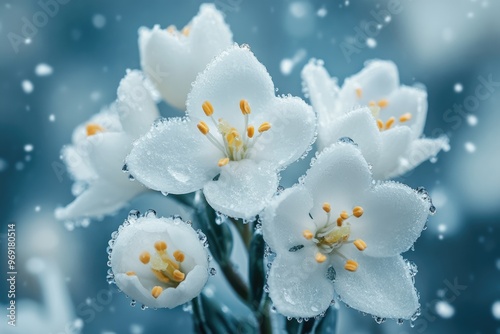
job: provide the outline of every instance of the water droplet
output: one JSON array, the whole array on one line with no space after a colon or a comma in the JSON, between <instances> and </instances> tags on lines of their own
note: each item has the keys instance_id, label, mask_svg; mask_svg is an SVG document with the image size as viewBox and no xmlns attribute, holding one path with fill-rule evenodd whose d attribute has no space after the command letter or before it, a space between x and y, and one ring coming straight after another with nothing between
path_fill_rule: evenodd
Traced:
<instances>
[{"instance_id":1,"label":"water droplet","mask_svg":"<svg viewBox=\"0 0 500 334\"><path fill-rule=\"evenodd\" d=\"M143 304L141 306L141 310L145 310L149 307Z\"/></svg>"},{"instance_id":2,"label":"water droplet","mask_svg":"<svg viewBox=\"0 0 500 334\"><path fill-rule=\"evenodd\" d=\"M373 316L373 318L377 324L381 324L386 321L386 318L375 316Z\"/></svg>"},{"instance_id":3,"label":"water droplet","mask_svg":"<svg viewBox=\"0 0 500 334\"><path fill-rule=\"evenodd\" d=\"M136 306L136 301L135 300L131 300L130 303L131 306L134 307Z\"/></svg>"},{"instance_id":4,"label":"water droplet","mask_svg":"<svg viewBox=\"0 0 500 334\"><path fill-rule=\"evenodd\" d=\"M291 247L289 250L289 252L295 252L305 247L303 246L305 245L298 245Z\"/></svg>"},{"instance_id":5,"label":"water droplet","mask_svg":"<svg viewBox=\"0 0 500 334\"><path fill-rule=\"evenodd\" d=\"M130 174L128 177L129 180L131 181L135 181L135 177L134 176Z\"/></svg>"},{"instance_id":6,"label":"water droplet","mask_svg":"<svg viewBox=\"0 0 500 334\"><path fill-rule=\"evenodd\" d=\"M151 218L156 218L156 211L152 209L148 209L144 214L144 217Z\"/></svg>"},{"instance_id":7,"label":"water droplet","mask_svg":"<svg viewBox=\"0 0 500 334\"><path fill-rule=\"evenodd\" d=\"M404 319L397 319L397 321L396 321L398 325L402 325L404 323Z\"/></svg>"},{"instance_id":8,"label":"water droplet","mask_svg":"<svg viewBox=\"0 0 500 334\"><path fill-rule=\"evenodd\" d=\"M242 44L240 47L244 49L251 50L250 46L249 45L245 43L246 44Z\"/></svg>"},{"instance_id":9,"label":"water droplet","mask_svg":"<svg viewBox=\"0 0 500 334\"><path fill-rule=\"evenodd\" d=\"M212 267L212 268L209 269L209 273L212 277L213 276L217 274L217 270L216 269Z\"/></svg>"},{"instance_id":10,"label":"water droplet","mask_svg":"<svg viewBox=\"0 0 500 334\"><path fill-rule=\"evenodd\" d=\"M326 278L332 282L334 282L336 278L336 272L333 266L329 266L326 273Z\"/></svg>"},{"instance_id":11,"label":"water droplet","mask_svg":"<svg viewBox=\"0 0 500 334\"><path fill-rule=\"evenodd\" d=\"M128 215L128 220L132 220L133 221L138 219L140 215L140 211L134 209L130 211Z\"/></svg>"},{"instance_id":12,"label":"water droplet","mask_svg":"<svg viewBox=\"0 0 500 334\"><path fill-rule=\"evenodd\" d=\"M125 163L122 167L122 172L127 173L129 172L128 165L126 164Z\"/></svg>"},{"instance_id":13,"label":"water droplet","mask_svg":"<svg viewBox=\"0 0 500 334\"><path fill-rule=\"evenodd\" d=\"M165 191L161 191L161 194L166 197L167 195L168 197L169 193Z\"/></svg>"},{"instance_id":14,"label":"water droplet","mask_svg":"<svg viewBox=\"0 0 500 334\"><path fill-rule=\"evenodd\" d=\"M354 141L354 140L349 137L342 137L338 139L338 143L352 144L353 145L357 146L357 145Z\"/></svg>"}]
</instances>

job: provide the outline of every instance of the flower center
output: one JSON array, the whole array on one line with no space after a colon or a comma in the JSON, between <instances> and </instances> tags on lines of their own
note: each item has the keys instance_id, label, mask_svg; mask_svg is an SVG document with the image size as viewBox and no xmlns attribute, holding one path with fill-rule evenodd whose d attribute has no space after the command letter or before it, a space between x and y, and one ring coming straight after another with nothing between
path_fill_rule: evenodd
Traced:
<instances>
[{"instance_id":1,"label":"flower center","mask_svg":"<svg viewBox=\"0 0 500 334\"><path fill-rule=\"evenodd\" d=\"M353 217L358 218L362 216L364 211L362 207L357 206L352 209L352 213L350 216L347 211L342 211L336 220L332 220L331 213L331 205L328 203L324 203L322 207L326 214L326 224L314 234L308 230L304 230L303 233L304 238L308 240L313 240L318 248L318 251L315 256L315 260L319 263L322 263L326 261L328 255L337 255L343 258L346 262L344 268L349 271L353 272L357 270L358 264L357 262L344 256L339 250L344 244L353 244L358 250L363 251L367 246L365 242L360 239L350 240L351 229L350 226L349 218Z\"/></svg>"},{"instance_id":2,"label":"flower center","mask_svg":"<svg viewBox=\"0 0 500 334\"><path fill-rule=\"evenodd\" d=\"M91 136L92 136L98 133L103 132L106 130L98 124L94 123L88 123L86 127L86 133L88 137Z\"/></svg>"},{"instance_id":3,"label":"flower center","mask_svg":"<svg viewBox=\"0 0 500 334\"><path fill-rule=\"evenodd\" d=\"M157 241L154 245L156 252L152 257L148 251L144 251L139 255L139 259L143 264L147 265L149 264L152 272L160 282L165 284L169 287L177 287L179 283L184 280L186 274L181 271L180 264L184 261L185 257L184 253L179 250L173 252L173 260L167 251L167 244L163 241ZM152 297L157 298L162 292L164 287L158 286L154 286L151 291ZM127 272L127 276L135 275L135 272Z\"/></svg>"},{"instance_id":4,"label":"flower center","mask_svg":"<svg viewBox=\"0 0 500 334\"><path fill-rule=\"evenodd\" d=\"M263 122L257 129L258 133L255 137L255 129L253 125L249 125L249 117L251 110L247 100L242 99L240 102L240 109L244 118L244 131L239 131L228 122L221 117L217 122L213 116L214 108L210 102L206 101L202 104L202 108L206 116L210 118L220 136L223 142L211 134L208 126L205 122L201 121L197 124L199 131L215 146L226 156L218 161L218 166L221 167L229 163L229 161L238 161L247 158L248 153L253 147L263 133L271 129L271 124L268 122Z\"/></svg>"},{"instance_id":5,"label":"flower center","mask_svg":"<svg viewBox=\"0 0 500 334\"><path fill-rule=\"evenodd\" d=\"M180 36L178 35L181 34L186 37L189 36L191 29L192 28L188 25L187 25L180 31L178 31L175 25L169 25L166 30L171 34L176 36Z\"/></svg>"},{"instance_id":6,"label":"flower center","mask_svg":"<svg viewBox=\"0 0 500 334\"><path fill-rule=\"evenodd\" d=\"M377 125L380 131L384 131L390 129L394 125L396 121L396 117L391 117L385 122L379 117L380 111L385 108L389 105L389 101L386 99L381 99L376 102L371 100L368 104L373 116L376 118ZM399 117L399 123L404 123L412 119L412 113L405 113ZM357 98L361 100L363 92L361 88L356 88L355 90Z\"/></svg>"}]
</instances>

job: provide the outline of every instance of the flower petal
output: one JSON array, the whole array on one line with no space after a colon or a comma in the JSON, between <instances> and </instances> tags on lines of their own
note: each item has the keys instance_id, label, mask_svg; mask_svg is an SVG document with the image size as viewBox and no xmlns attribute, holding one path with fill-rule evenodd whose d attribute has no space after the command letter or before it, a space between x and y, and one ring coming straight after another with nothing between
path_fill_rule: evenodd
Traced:
<instances>
[{"instance_id":1,"label":"flower petal","mask_svg":"<svg viewBox=\"0 0 500 334\"><path fill-rule=\"evenodd\" d=\"M294 253L283 254L279 254L273 262L268 278L269 292L270 297L278 312L289 317L304 318L308 318L316 316L323 312L329 307L334 295L334 290L332 282L326 278L326 274L327 262L320 264L315 261L314 256L316 247L306 247Z\"/></svg>"},{"instance_id":2,"label":"flower petal","mask_svg":"<svg viewBox=\"0 0 500 334\"><path fill-rule=\"evenodd\" d=\"M61 220L68 220L87 217L97 218L114 213L125 206L132 198L147 190L144 186L137 182L128 182L128 184L123 184L119 186L113 183L108 182L102 179L92 182L88 188L65 207L56 209L55 214L56 219Z\"/></svg>"},{"instance_id":3,"label":"flower petal","mask_svg":"<svg viewBox=\"0 0 500 334\"><path fill-rule=\"evenodd\" d=\"M305 229L309 230L314 234L316 231L316 226L309 216L309 212L313 205L312 199L307 190L301 186L295 186L284 191L271 202L261 216L263 236L267 244L276 252L281 253L285 253L295 246L314 243L305 239L302 234Z\"/></svg>"},{"instance_id":4,"label":"flower petal","mask_svg":"<svg viewBox=\"0 0 500 334\"><path fill-rule=\"evenodd\" d=\"M140 71L129 71L121 81L117 92L118 98L116 104L116 109L120 118L124 131L128 133L133 138L137 138L147 132L152 125L155 119L159 117L159 112L155 103L149 91L144 84L144 77Z\"/></svg>"},{"instance_id":5,"label":"flower petal","mask_svg":"<svg viewBox=\"0 0 500 334\"><path fill-rule=\"evenodd\" d=\"M311 59L301 72L304 88L304 93L308 94L313 107L318 116L318 122L322 125L329 125L349 110L341 110L338 105L338 99L339 89L336 78L331 78L327 71L323 66L322 62L312 59Z\"/></svg>"},{"instance_id":6,"label":"flower petal","mask_svg":"<svg viewBox=\"0 0 500 334\"><path fill-rule=\"evenodd\" d=\"M139 45L142 67L167 102L179 109L184 110L187 96L191 88L191 84L197 76L215 56L231 45L232 41L232 34L225 22L221 13L211 4L202 4L199 12L188 25L189 32L188 37L179 32L171 32L156 26L151 30L143 26L139 31Z\"/></svg>"},{"instance_id":7,"label":"flower petal","mask_svg":"<svg viewBox=\"0 0 500 334\"><path fill-rule=\"evenodd\" d=\"M430 205L428 201L423 199L416 191L403 184L392 182L387 182L377 185L364 196L360 196L360 200L359 205L363 207L365 213L359 218L353 218L351 225L351 237L364 240L368 246L363 252L368 256L385 257L394 256L406 251L410 248L420 235L427 220Z\"/></svg>"},{"instance_id":8,"label":"flower petal","mask_svg":"<svg viewBox=\"0 0 500 334\"><path fill-rule=\"evenodd\" d=\"M309 190L313 197L314 207L311 211L312 216L316 219L325 215L325 213L322 209L322 203L327 202L331 203L333 216L341 211L352 207L357 200L360 193L368 189L371 184L371 174L367 163L358 148L351 144L340 143L332 145L321 153L308 171L303 181L304 186Z\"/></svg>"},{"instance_id":9,"label":"flower petal","mask_svg":"<svg viewBox=\"0 0 500 334\"><path fill-rule=\"evenodd\" d=\"M371 111L368 108L364 107L348 113L326 127L319 126L319 148L322 149L331 145L343 137L350 137L358 146L366 160L372 165L376 163L380 157L382 142L380 132L372 115Z\"/></svg>"},{"instance_id":10,"label":"flower petal","mask_svg":"<svg viewBox=\"0 0 500 334\"><path fill-rule=\"evenodd\" d=\"M413 169L428 159L436 156L441 150L448 151L449 149L449 138L444 136L434 139L424 138L413 141L403 157L399 161L399 165L387 175L391 178L403 175L405 173Z\"/></svg>"},{"instance_id":11,"label":"flower petal","mask_svg":"<svg viewBox=\"0 0 500 334\"><path fill-rule=\"evenodd\" d=\"M274 91L274 85L266 69L257 59L250 50L244 47L233 46L219 55L214 61L207 66L206 70L198 76L188 97L187 106L187 111L190 116L201 119L206 118L201 105L206 101L210 101L213 106L215 119L222 118L238 129L244 129L244 118L239 108L241 99L246 99L251 109L250 121L260 113L270 113L271 102L275 98Z\"/></svg>"},{"instance_id":12,"label":"flower petal","mask_svg":"<svg viewBox=\"0 0 500 334\"><path fill-rule=\"evenodd\" d=\"M398 167L401 157L403 157L410 147L412 139L412 133L410 128L406 126L397 126L397 127L381 132L381 138L382 146L380 155L378 161L373 166L372 172L375 179L387 179L391 172Z\"/></svg>"},{"instance_id":13,"label":"flower petal","mask_svg":"<svg viewBox=\"0 0 500 334\"><path fill-rule=\"evenodd\" d=\"M372 60L364 64L366 66L358 73L346 79L339 94L339 97L347 111L352 108L358 105L368 105L371 100L377 102L382 99L388 98L391 93L399 87L399 77L396 65L392 61Z\"/></svg>"},{"instance_id":14,"label":"flower petal","mask_svg":"<svg viewBox=\"0 0 500 334\"><path fill-rule=\"evenodd\" d=\"M265 114L259 114L255 119L255 124L257 128L262 122L269 122L272 126L270 130L262 134L256 143L251 154L252 159L259 161L265 160L278 167L284 167L300 158L311 146L314 139L315 133L316 119L311 107L298 97L286 97L275 99L273 103L269 108L269 112Z\"/></svg>"},{"instance_id":15,"label":"flower petal","mask_svg":"<svg viewBox=\"0 0 500 334\"><path fill-rule=\"evenodd\" d=\"M351 272L343 269L345 261L339 257L335 258L336 280L334 284L335 292L339 294L344 302L351 307L363 312L384 318L406 319L410 319L415 313L419 307L418 299L407 264L405 262L401 256L390 257L386 258L374 258L364 255L357 254L356 260L359 266L356 272ZM349 257L349 253L344 254Z\"/></svg>"},{"instance_id":16,"label":"flower petal","mask_svg":"<svg viewBox=\"0 0 500 334\"><path fill-rule=\"evenodd\" d=\"M94 179L98 177L92 166L89 161L88 154L87 150L82 147L82 145L78 146L72 145L67 145L63 147L61 153L61 157L67 168L70 174L74 180L79 181L89 182Z\"/></svg>"},{"instance_id":17,"label":"flower petal","mask_svg":"<svg viewBox=\"0 0 500 334\"><path fill-rule=\"evenodd\" d=\"M204 193L209 204L216 210L231 217L237 218L250 219L259 214L276 192L278 185L278 177L274 168L268 164L263 162L258 164L251 160L246 159L239 161L232 161L221 169L220 175L218 181L210 181L203 189Z\"/></svg>"},{"instance_id":18,"label":"flower petal","mask_svg":"<svg viewBox=\"0 0 500 334\"><path fill-rule=\"evenodd\" d=\"M417 88L405 86L402 86L392 93L387 99L388 103L387 107L381 109L380 114L386 119L392 116L395 117L397 124L402 115L409 113L411 114L411 119L403 124L412 128L412 138L415 139L422 135L425 124L428 106L427 99L427 94L424 90Z\"/></svg>"},{"instance_id":19,"label":"flower petal","mask_svg":"<svg viewBox=\"0 0 500 334\"><path fill-rule=\"evenodd\" d=\"M189 193L202 188L210 180L219 173L218 160L224 156L207 138L198 131L195 123L185 119L177 118L171 118L155 125L147 134L135 142L132 150L126 160L130 173L140 182L152 189L175 194Z\"/></svg>"}]
</instances>

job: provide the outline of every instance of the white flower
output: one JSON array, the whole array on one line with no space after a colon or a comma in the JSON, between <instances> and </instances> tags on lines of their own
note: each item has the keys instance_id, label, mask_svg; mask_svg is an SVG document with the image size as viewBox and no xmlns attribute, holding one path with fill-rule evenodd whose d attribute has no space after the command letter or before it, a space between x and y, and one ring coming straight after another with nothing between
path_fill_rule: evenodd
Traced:
<instances>
[{"instance_id":1,"label":"white flower","mask_svg":"<svg viewBox=\"0 0 500 334\"><path fill-rule=\"evenodd\" d=\"M149 133L138 140L127 159L127 164L132 175L149 188L175 194L189 193L202 188L209 204L216 210L233 217L249 219L259 213L276 191L278 184L278 171L302 156L310 146L315 134L315 116L311 108L302 99L290 96L276 97L273 83L265 68L248 49L233 46L216 58L196 80L188 98L187 109L190 118L173 118L156 125Z\"/></svg>"},{"instance_id":2,"label":"white flower","mask_svg":"<svg viewBox=\"0 0 500 334\"><path fill-rule=\"evenodd\" d=\"M149 307L164 308L173 308L189 301L198 295L201 291L208 279L208 254L192 227L178 218L157 218L153 212L140 217L131 215L113 236L110 260L115 282L118 288L133 299Z\"/></svg>"},{"instance_id":3,"label":"white flower","mask_svg":"<svg viewBox=\"0 0 500 334\"><path fill-rule=\"evenodd\" d=\"M409 319L419 308L418 298L412 282L412 276L408 266L399 254L409 249L421 233L429 213L430 203L417 192L402 184L391 182L373 184L369 166L355 145L340 143L323 150L300 184L286 190L274 200L262 214L264 239L277 254L271 268L268 280L271 299L279 312L289 317L313 317L325 311L334 297L334 292L340 295L343 301L355 309L380 317Z\"/></svg>"},{"instance_id":4,"label":"white flower","mask_svg":"<svg viewBox=\"0 0 500 334\"><path fill-rule=\"evenodd\" d=\"M448 139L445 135L436 139L421 138L425 123L427 111L427 94L424 90L414 87L400 86L397 68L393 62L376 60L368 63L362 71L346 80L341 89L337 86L336 79L330 77L320 61L312 61L302 70L302 77L314 108L318 115L318 146L322 149L337 141L340 137L349 137L358 144L365 158L373 167L374 179L385 179L397 177L409 171L430 158L435 156L442 150L449 150Z\"/></svg>"},{"instance_id":5,"label":"white flower","mask_svg":"<svg viewBox=\"0 0 500 334\"><path fill-rule=\"evenodd\" d=\"M62 158L66 164L70 173L76 181L73 193L77 196L75 200L64 208L58 208L55 213L57 219L64 220L85 217L99 217L106 214L110 214L122 208L130 199L147 190L144 186L137 182L130 182L127 175L122 172L125 158L132 148L132 142L149 129L154 121L159 115L156 105L143 83L144 79L141 73L137 71L129 71L118 87L118 99L111 107L95 115L87 122L77 127L73 133L72 144L62 148Z\"/></svg>"},{"instance_id":6,"label":"white flower","mask_svg":"<svg viewBox=\"0 0 500 334\"><path fill-rule=\"evenodd\" d=\"M179 109L185 110L186 98L198 73L202 71L213 58L232 44L232 33L224 21L223 14L217 10L213 4L202 4L198 14L179 32L174 26L170 26L166 29L162 29L157 25L151 30L145 27L139 29L139 44L141 63L142 68L167 102Z\"/></svg>"}]
</instances>

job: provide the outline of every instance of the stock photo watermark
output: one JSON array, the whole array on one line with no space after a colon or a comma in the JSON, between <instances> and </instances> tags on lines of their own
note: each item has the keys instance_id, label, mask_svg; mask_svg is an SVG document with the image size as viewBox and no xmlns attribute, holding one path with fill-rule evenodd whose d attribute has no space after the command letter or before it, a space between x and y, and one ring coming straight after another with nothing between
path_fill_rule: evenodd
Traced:
<instances>
[{"instance_id":1,"label":"stock photo watermark","mask_svg":"<svg viewBox=\"0 0 500 334\"><path fill-rule=\"evenodd\" d=\"M16 325L17 318L16 313L16 282L17 278L16 259L16 227L15 223L9 223L7 226L7 254L6 265L7 271L6 273L8 286L7 291L8 304L7 308L7 325L15 327Z\"/></svg>"},{"instance_id":2,"label":"stock photo watermark","mask_svg":"<svg viewBox=\"0 0 500 334\"><path fill-rule=\"evenodd\" d=\"M44 28L49 23L50 19L54 18L59 12L61 5L66 5L72 0L40 0L36 3L40 9L32 14L31 16L25 16L21 17L22 25L19 32L8 32L7 36L12 48L16 54L19 52L19 47L23 44L29 44L38 33L40 29Z\"/></svg>"}]
</instances>

